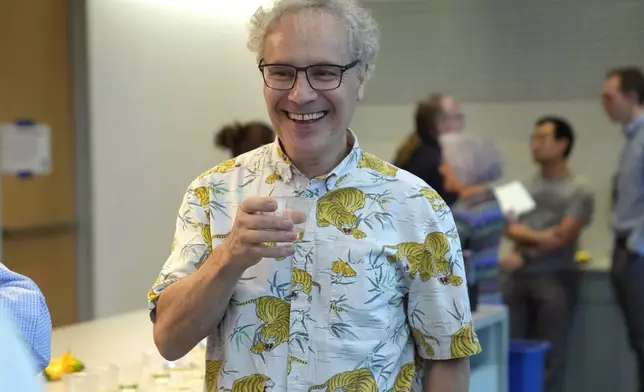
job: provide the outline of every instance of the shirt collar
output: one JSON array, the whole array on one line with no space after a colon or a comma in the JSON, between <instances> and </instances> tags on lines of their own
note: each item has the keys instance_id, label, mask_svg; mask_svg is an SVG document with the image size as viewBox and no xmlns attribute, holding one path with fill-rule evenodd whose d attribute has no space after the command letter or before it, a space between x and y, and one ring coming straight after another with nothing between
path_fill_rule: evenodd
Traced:
<instances>
[{"instance_id":1,"label":"shirt collar","mask_svg":"<svg viewBox=\"0 0 644 392\"><path fill-rule=\"evenodd\" d=\"M640 114L624 128L624 131L627 136L633 136L639 129L644 128L644 114Z\"/></svg>"},{"instance_id":2,"label":"shirt collar","mask_svg":"<svg viewBox=\"0 0 644 392\"><path fill-rule=\"evenodd\" d=\"M291 160L285 153L278 138L273 143L271 160L273 165L275 174L286 183L290 183L296 175L303 176ZM353 131L349 129L349 141L353 143L352 149L347 155L333 170L326 174L314 178L314 180L326 180L333 177L339 178L352 171L355 170L362 154L357 137Z\"/></svg>"}]
</instances>

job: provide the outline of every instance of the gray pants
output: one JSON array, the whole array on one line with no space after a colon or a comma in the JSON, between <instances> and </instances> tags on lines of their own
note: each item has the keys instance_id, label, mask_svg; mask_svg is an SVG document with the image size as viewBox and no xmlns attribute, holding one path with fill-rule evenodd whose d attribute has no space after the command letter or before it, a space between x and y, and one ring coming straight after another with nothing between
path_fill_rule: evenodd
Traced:
<instances>
[{"instance_id":1,"label":"gray pants","mask_svg":"<svg viewBox=\"0 0 644 392\"><path fill-rule=\"evenodd\" d=\"M564 387L567 340L578 299L578 292L580 273L577 269L559 271L525 274L512 274L505 276L503 287L503 295L505 304L509 307L510 321L510 338L515 339L526 339L547 341L550 345L546 361L546 368L545 391L550 392L557 392L562 391Z\"/></svg>"},{"instance_id":2,"label":"gray pants","mask_svg":"<svg viewBox=\"0 0 644 392\"><path fill-rule=\"evenodd\" d=\"M613 263L611 271L611 278L616 298L625 319L630 345L636 355L637 369L639 376L639 391L644 392L644 257L630 251L626 248L624 239L616 239L613 254Z\"/></svg>"}]
</instances>

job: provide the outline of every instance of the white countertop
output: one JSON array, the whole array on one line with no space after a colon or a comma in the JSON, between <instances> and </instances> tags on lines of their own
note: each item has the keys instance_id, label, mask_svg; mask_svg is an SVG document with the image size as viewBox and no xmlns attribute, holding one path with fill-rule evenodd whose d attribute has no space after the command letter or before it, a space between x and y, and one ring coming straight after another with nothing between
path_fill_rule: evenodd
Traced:
<instances>
[{"instance_id":1,"label":"white countertop","mask_svg":"<svg viewBox=\"0 0 644 392\"><path fill-rule=\"evenodd\" d=\"M138 359L144 352L157 351L153 341L152 324L149 318L149 311L145 309L105 318L58 328L53 331L52 338L52 357L58 357L68 349L85 364L88 368L92 368L110 363L122 362ZM505 306L480 305L473 316L475 328L484 328L499 319L505 317L506 311ZM50 392L66 392L62 382L47 382L45 391Z\"/></svg>"}]
</instances>

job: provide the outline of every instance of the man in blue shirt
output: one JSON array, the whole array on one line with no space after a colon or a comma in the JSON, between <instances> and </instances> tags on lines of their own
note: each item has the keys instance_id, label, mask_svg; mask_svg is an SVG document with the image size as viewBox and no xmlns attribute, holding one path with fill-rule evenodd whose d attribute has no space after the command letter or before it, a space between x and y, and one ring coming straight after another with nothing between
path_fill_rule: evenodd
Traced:
<instances>
[{"instance_id":1,"label":"man in blue shirt","mask_svg":"<svg viewBox=\"0 0 644 392\"><path fill-rule=\"evenodd\" d=\"M635 351L639 377L639 391L644 392L644 172L644 75L641 70L635 67L623 67L612 70L607 74L602 93L602 102L608 117L613 121L622 125L625 140L616 181L616 191L617 199L614 207L613 224L615 239L611 277L617 300L625 317L631 348Z\"/></svg>"},{"instance_id":2,"label":"man in blue shirt","mask_svg":"<svg viewBox=\"0 0 644 392\"><path fill-rule=\"evenodd\" d=\"M42 371L49 364L51 352L51 317L45 299L37 285L30 279L8 269L4 264L0 263L0 311L8 314L19 331L22 339L30 349L38 371Z\"/></svg>"},{"instance_id":3,"label":"man in blue shirt","mask_svg":"<svg viewBox=\"0 0 644 392\"><path fill-rule=\"evenodd\" d=\"M4 391L39 392L43 390L37 378L34 374L36 369L32 356L24 342L19 331L15 328L12 315L7 314L6 310L0 309L0 389Z\"/></svg>"}]
</instances>

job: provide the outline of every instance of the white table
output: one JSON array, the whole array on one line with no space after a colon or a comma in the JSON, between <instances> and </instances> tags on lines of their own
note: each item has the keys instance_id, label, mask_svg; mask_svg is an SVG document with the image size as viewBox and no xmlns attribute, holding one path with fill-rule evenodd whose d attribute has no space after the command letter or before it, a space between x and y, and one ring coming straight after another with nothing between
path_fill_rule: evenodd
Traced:
<instances>
[{"instance_id":1,"label":"white table","mask_svg":"<svg viewBox=\"0 0 644 392\"><path fill-rule=\"evenodd\" d=\"M55 329L52 335L52 356L57 357L61 355L68 349L84 363L89 368L100 366L112 362L136 360L146 351L156 350L153 339L152 326L147 309L118 315L112 317L76 324ZM66 392L62 382L47 382L46 387L46 392Z\"/></svg>"},{"instance_id":2,"label":"white table","mask_svg":"<svg viewBox=\"0 0 644 392\"><path fill-rule=\"evenodd\" d=\"M139 358L144 352L157 350L153 341L152 326L147 309L111 317L54 329L52 340L52 355L57 357L69 349L90 368L113 362L133 360ZM481 305L474 315L474 324L482 345L484 353L472 358L471 385L470 392L507 392L508 320L506 308L502 306ZM46 385L46 392L66 392L61 382L51 382Z\"/></svg>"}]
</instances>

